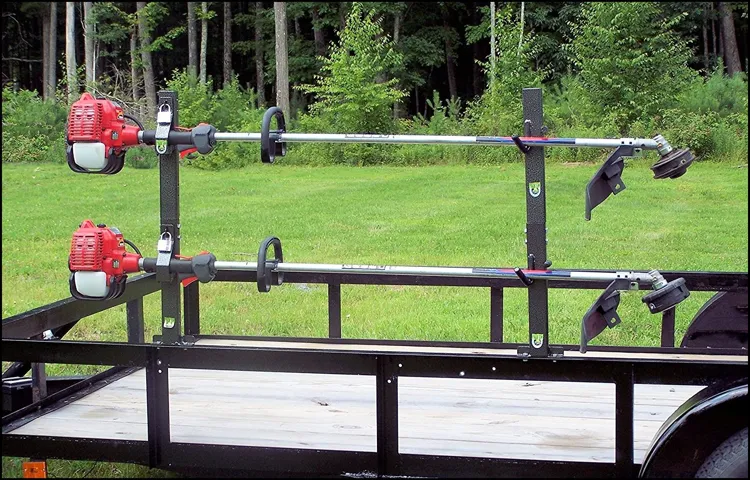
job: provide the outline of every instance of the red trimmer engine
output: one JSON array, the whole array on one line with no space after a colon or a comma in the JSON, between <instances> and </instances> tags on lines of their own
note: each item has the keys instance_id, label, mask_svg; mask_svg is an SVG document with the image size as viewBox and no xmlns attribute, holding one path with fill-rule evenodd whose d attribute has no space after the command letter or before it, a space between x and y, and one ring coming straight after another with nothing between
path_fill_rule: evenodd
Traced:
<instances>
[{"instance_id":1,"label":"red trimmer engine","mask_svg":"<svg viewBox=\"0 0 750 480\"><path fill-rule=\"evenodd\" d=\"M107 99L97 99L88 93L83 93L80 99L72 105L68 119L67 138L67 158L70 168L74 171L80 173L90 173L113 174L119 172L124 165L125 151L127 147L139 144L138 134L142 129L136 126L126 124L123 109L117 104Z\"/></svg>"},{"instance_id":2,"label":"red trimmer engine","mask_svg":"<svg viewBox=\"0 0 750 480\"><path fill-rule=\"evenodd\" d=\"M132 253L125 250L126 242L118 229L101 224L96 225L90 220L85 220L73 234L68 262L71 275L69 280L71 293L74 298L85 300L105 300L118 297L123 293L128 273L139 272L139 262L142 258L139 253Z\"/></svg>"}]
</instances>

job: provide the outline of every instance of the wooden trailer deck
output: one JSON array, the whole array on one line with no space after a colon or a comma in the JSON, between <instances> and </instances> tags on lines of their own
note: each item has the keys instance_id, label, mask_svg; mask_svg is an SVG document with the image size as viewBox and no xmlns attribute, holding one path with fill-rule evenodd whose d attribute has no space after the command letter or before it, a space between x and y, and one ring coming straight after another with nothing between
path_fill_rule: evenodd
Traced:
<instances>
[{"instance_id":1,"label":"wooden trailer deck","mask_svg":"<svg viewBox=\"0 0 750 480\"><path fill-rule=\"evenodd\" d=\"M613 462L615 454L615 384L598 383L427 378L400 377L399 382L399 452L408 453L523 459ZM179 442L376 452L375 376L179 369L169 369L171 441ZM18 427L11 434L131 440L147 440L146 390L145 371L141 369L66 405ZM635 463L640 463L657 429L674 410L702 386L635 385ZM516 351L491 349L307 343L216 339L199 341L199 345L230 345L295 348L390 351L485 353L514 356ZM748 361L747 357L589 352L585 356L671 357ZM578 356L578 352L566 352L566 356Z\"/></svg>"}]
</instances>

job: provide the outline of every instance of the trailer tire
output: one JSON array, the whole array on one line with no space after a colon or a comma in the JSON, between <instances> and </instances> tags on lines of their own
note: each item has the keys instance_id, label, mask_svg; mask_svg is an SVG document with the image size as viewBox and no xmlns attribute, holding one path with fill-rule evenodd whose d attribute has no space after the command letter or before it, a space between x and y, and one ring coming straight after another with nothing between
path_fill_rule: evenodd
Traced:
<instances>
[{"instance_id":1,"label":"trailer tire","mask_svg":"<svg viewBox=\"0 0 750 480\"><path fill-rule=\"evenodd\" d=\"M698 470L695 476L697 478L748 478L748 428L744 428L731 436L715 449Z\"/></svg>"}]
</instances>

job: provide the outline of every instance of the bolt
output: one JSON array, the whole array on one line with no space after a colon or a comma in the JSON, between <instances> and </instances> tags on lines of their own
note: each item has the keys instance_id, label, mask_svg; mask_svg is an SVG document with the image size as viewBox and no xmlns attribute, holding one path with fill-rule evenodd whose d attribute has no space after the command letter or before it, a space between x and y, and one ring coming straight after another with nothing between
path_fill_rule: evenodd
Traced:
<instances>
[{"instance_id":1,"label":"bolt","mask_svg":"<svg viewBox=\"0 0 750 480\"><path fill-rule=\"evenodd\" d=\"M161 368L160 370L159 368L158 373L161 374L162 372Z\"/></svg>"},{"instance_id":2,"label":"bolt","mask_svg":"<svg viewBox=\"0 0 750 480\"><path fill-rule=\"evenodd\" d=\"M400 369L402 366L402 364L400 363L398 365Z\"/></svg>"},{"instance_id":3,"label":"bolt","mask_svg":"<svg viewBox=\"0 0 750 480\"><path fill-rule=\"evenodd\" d=\"M663 287L668 283L660 273L656 270L652 270L647 273L652 277L653 281L653 286L655 290L657 290Z\"/></svg>"},{"instance_id":4,"label":"bolt","mask_svg":"<svg viewBox=\"0 0 750 480\"><path fill-rule=\"evenodd\" d=\"M492 367L492 371L496 371L496 367Z\"/></svg>"},{"instance_id":5,"label":"bolt","mask_svg":"<svg viewBox=\"0 0 750 480\"><path fill-rule=\"evenodd\" d=\"M161 365L162 363L162 361L161 360L157 360L157 365Z\"/></svg>"},{"instance_id":6,"label":"bolt","mask_svg":"<svg viewBox=\"0 0 750 480\"><path fill-rule=\"evenodd\" d=\"M466 372L462 371L458 374L461 376L465 376L465 373Z\"/></svg>"},{"instance_id":7,"label":"bolt","mask_svg":"<svg viewBox=\"0 0 750 480\"><path fill-rule=\"evenodd\" d=\"M392 383L392 381L393 380L389 379L388 378L387 383L391 384L389 383Z\"/></svg>"}]
</instances>

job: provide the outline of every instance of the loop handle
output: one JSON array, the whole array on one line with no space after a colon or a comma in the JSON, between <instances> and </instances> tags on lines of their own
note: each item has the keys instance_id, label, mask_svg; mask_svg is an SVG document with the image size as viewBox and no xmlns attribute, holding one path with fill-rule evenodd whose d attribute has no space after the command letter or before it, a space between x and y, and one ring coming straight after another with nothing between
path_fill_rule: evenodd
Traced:
<instances>
[{"instance_id":1,"label":"loop handle","mask_svg":"<svg viewBox=\"0 0 750 480\"><path fill-rule=\"evenodd\" d=\"M286 153L286 144L282 142L277 142L278 135L285 132L285 122L282 110L278 107L273 106L265 112L262 122L261 131L261 159L263 163L274 163L276 156L283 157ZM272 131L270 128L271 120L274 116L276 119L277 129Z\"/></svg>"},{"instance_id":2,"label":"loop handle","mask_svg":"<svg viewBox=\"0 0 750 480\"><path fill-rule=\"evenodd\" d=\"M279 263L283 262L283 256L281 242L277 237L269 236L261 242L258 253L257 268L257 281L258 291L262 293L266 293L270 291L271 287L271 276L272 270L276 268ZM273 245L275 258L267 262L267 251L270 245ZM283 284L283 272L277 272L277 285Z\"/></svg>"}]
</instances>

